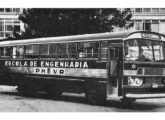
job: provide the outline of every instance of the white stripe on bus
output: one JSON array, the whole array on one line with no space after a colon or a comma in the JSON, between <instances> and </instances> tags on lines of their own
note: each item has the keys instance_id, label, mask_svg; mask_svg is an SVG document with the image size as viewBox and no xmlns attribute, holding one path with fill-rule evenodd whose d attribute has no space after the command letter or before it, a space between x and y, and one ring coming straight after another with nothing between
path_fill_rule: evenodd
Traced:
<instances>
[{"instance_id":1,"label":"white stripe on bus","mask_svg":"<svg viewBox=\"0 0 165 120\"><path fill-rule=\"evenodd\" d=\"M123 73L125 75L137 75L137 70L124 70Z\"/></svg>"},{"instance_id":2,"label":"white stripe on bus","mask_svg":"<svg viewBox=\"0 0 165 120\"><path fill-rule=\"evenodd\" d=\"M55 68L39 67L10 67L11 70L16 73L32 74L45 75L57 75L66 76L81 77L87 77L102 78L107 78L107 70L105 69L92 69L76 68Z\"/></svg>"}]
</instances>

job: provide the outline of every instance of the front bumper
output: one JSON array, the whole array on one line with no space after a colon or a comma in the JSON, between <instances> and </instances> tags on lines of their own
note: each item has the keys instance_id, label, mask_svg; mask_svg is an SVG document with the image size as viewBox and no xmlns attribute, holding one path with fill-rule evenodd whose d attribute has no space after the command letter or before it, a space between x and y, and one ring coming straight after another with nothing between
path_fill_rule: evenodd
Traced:
<instances>
[{"instance_id":1,"label":"front bumper","mask_svg":"<svg viewBox=\"0 0 165 120\"><path fill-rule=\"evenodd\" d=\"M154 88L148 87L143 87L137 88L139 87L133 88L134 87L128 88L129 87L123 89L123 95L128 98L135 98L139 99L152 98L165 98L165 87Z\"/></svg>"},{"instance_id":2,"label":"front bumper","mask_svg":"<svg viewBox=\"0 0 165 120\"><path fill-rule=\"evenodd\" d=\"M165 98L165 93L161 93L151 94L137 94L129 93L125 95L125 97L130 98L142 99L147 98Z\"/></svg>"}]
</instances>

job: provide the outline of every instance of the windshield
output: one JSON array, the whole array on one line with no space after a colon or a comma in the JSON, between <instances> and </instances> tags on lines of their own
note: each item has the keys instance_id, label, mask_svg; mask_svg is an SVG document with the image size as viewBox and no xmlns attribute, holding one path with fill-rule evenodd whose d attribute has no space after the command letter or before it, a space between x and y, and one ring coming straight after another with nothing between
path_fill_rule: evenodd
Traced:
<instances>
[{"instance_id":1,"label":"windshield","mask_svg":"<svg viewBox=\"0 0 165 120\"><path fill-rule=\"evenodd\" d=\"M163 43L158 41L145 40L141 39L134 39L126 41L125 42L125 59L128 60L146 61L160 61L164 60L163 49Z\"/></svg>"}]
</instances>

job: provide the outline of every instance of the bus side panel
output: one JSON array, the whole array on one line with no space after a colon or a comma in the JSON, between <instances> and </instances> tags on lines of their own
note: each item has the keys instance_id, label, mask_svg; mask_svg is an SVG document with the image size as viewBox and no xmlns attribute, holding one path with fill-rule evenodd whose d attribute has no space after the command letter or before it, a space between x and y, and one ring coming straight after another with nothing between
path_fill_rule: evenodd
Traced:
<instances>
[{"instance_id":1,"label":"bus side panel","mask_svg":"<svg viewBox=\"0 0 165 120\"><path fill-rule=\"evenodd\" d=\"M1 61L4 63L2 63L5 68L10 68L11 72L14 73L18 73L36 75L56 75L61 76L86 77L90 78L91 77L102 78L106 78L106 71L107 73L106 67L106 63L99 63L95 61L58 61L60 60L56 61L33 60L8 60L4 61Z\"/></svg>"},{"instance_id":2,"label":"bus side panel","mask_svg":"<svg viewBox=\"0 0 165 120\"><path fill-rule=\"evenodd\" d=\"M81 60L73 61L65 60L61 61L57 60L55 61L51 60L3 60L2 63L4 67L10 69L10 74L12 79L11 81L13 85L19 85L20 83L25 81L25 80L37 83L37 86L54 83L58 80L59 81L63 81L65 87L66 85L73 84L79 86L81 86L83 81L104 81L106 82L107 75L106 62L99 62L92 60L91 61L87 60L79 61Z\"/></svg>"}]
</instances>

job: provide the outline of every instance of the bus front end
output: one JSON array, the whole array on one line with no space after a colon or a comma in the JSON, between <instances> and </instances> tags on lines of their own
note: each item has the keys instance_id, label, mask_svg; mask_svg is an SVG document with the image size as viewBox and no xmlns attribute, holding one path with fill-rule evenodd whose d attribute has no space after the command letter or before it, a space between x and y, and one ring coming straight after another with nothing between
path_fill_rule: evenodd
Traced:
<instances>
[{"instance_id":1,"label":"bus front end","mask_svg":"<svg viewBox=\"0 0 165 120\"><path fill-rule=\"evenodd\" d=\"M165 44L160 40L156 39L152 39L146 38L148 39L141 38L137 38L135 39L131 39L125 40L124 44L124 48L125 54L123 65L123 78L122 95L126 98L132 98L136 99L145 98L154 98L165 97Z\"/></svg>"}]
</instances>

